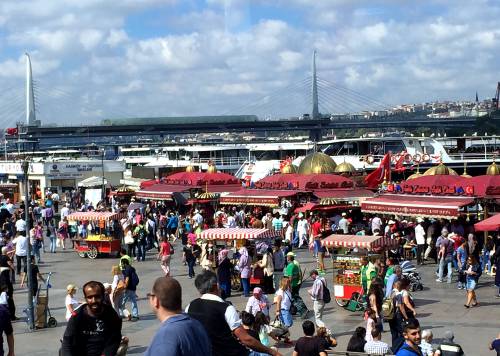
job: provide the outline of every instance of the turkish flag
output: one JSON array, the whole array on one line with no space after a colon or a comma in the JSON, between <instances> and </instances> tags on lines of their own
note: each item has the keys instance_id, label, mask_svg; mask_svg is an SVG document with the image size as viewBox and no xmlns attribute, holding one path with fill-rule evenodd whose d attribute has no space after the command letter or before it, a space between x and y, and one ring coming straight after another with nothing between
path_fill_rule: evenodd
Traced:
<instances>
[{"instance_id":1,"label":"turkish flag","mask_svg":"<svg viewBox=\"0 0 500 356\"><path fill-rule=\"evenodd\" d=\"M365 177L365 182L368 187L372 188L376 188L379 184L383 182L385 177L389 182L391 175L391 167L390 169L391 161L391 154L387 153L383 158L380 163L379 167L371 173Z\"/></svg>"},{"instance_id":2,"label":"turkish flag","mask_svg":"<svg viewBox=\"0 0 500 356\"><path fill-rule=\"evenodd\" d=\"M7 128L5 131L7 135L17 135L18 133L18 129L16 128Z\"/></svg>"},{"instance_id":3,"label":"turkish flag","mask_svg":"<svg viewBox=\"0 0 500 356\"><path fill-rule=\"evenodd\" d=\"M399 172L397 173L403 172L407 169L406 168L403 164L403 163L405 159L406 154L407 156L407 152L405 151L403 151L400 156L398 160L395 165L395 172Z\"/></svg>"}]
</instances>

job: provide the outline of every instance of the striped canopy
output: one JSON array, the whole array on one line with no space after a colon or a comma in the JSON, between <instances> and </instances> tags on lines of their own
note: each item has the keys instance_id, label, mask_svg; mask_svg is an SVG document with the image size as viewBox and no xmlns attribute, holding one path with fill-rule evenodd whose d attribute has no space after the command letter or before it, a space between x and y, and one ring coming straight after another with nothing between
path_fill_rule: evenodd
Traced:
<instances>
[{"instance_id":1,"label":"striped canopy","mask_svg":"<svg viewBox=\"0 0 500 356\"><path fill-rule=\"evenodd\" d=\"M371 236L349 235L340 235L334 234L327 237L321 241L321 245L329 247L344 247L351 248L358 247L365 248L369 250L381 248L386 247L394 247L398 245L397 241L393 239L387 237L379 236Z\"/></svg>"},{"instance_id":2,"label":"striped canopy","mask_svg":"<svg viewBox=\"0 0 500 356\"><path fill-rule=\"evenodd\" d=\"M83 221L104 221L119 220L127 217L127 213L123 213L103 212L92 211L90 212L76 212L71 214L67 216L68 220Z\"/></svg>"},{"instance_id":3,"label":"striped canopy","mask_svg":"<svg viewBox=\"0 0 500 356\"><path fill-rule=\"evenodd\" d=\"M208 229L201 232L200 237L201 239L214 240L230 240L253 239L260 239L273 238L279 236L281 236L282 232L281 230L273 230L262 228L263 229L253 228L215 228L211 229Z\"/></svg>"}]
</instances>

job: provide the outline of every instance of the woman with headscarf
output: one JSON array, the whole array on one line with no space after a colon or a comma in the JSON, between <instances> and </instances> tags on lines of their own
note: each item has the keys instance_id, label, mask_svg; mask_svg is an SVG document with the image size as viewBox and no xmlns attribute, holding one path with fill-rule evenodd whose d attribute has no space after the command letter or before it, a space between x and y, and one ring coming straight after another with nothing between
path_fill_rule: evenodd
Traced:
<instances>
[{"instance_id":1,"label":"woman with headscarf","mask_svg":"<svg viewBox=\"0 0 500 356\"><path fill-rule=\"evenodd\" d=\"M253 295L248 299L245 310L249 313L253 314L255 316L259 311L263 313L269 318L269 312L271 304L267 296L261 288L257 287L253 289Z\"/></svg>"},{"instance_id":2,"label":"woman with headscarf","mask_svg":"<svg viewBox=\"0 0 500 356\"><path fill-rule=\"evenodd\" d=\"M262 259L257 262L255 265L263 269L264 275L264 282L263 284L264 292L268 294L273 294L274 292L273 278L274 270L274 264L273 260L272 249L267 247L267 245L263 245L258 253L262 254Z\"/></svg>"},{"instance_id":3,"label":"woman with headscarf","mask_svg":"<svg viewBox=\"0 0 500 356\"><path fill-rule=\"evenodd\" d=\"M238 266L240 273L241 282L243 289L243 293L245 297L250 297L250 287L251 265L251 261L248 252L247 248L243 246L239 250L240 257L238 261Z\"/></svg>"},{"instance_id":4,"label":"woman with headscarf","mask_svg":"<svg viewBox=\"0 0 500 356\"><path fill-rule=\"evenodd\" d=\"M218 259L218 265L217 274L220 290L221 288L221 296L224 300L231 296L231 278L233 267L234 267L228 257L229 250L225 248L219 252Z\"/></svg>"},{"instance_id":5,"label":"woman with headscarf","mask_svg":"<svg viewBox=\"0 0 500 356\"><path fill-rule=\"evenodd\" d=\"M480 258L480 251L478 242L476 237L473 233L469 233L468 236L468 238L469 256L473 255L479 262Z\"/></svg>"}]
</instances>

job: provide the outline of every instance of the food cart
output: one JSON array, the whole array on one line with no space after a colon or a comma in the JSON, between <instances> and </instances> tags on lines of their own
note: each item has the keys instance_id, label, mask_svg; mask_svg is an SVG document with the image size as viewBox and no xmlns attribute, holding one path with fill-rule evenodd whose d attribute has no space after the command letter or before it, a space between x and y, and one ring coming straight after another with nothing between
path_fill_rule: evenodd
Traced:
<instances>
[{"instance_id":1,"label":"food cart","mask_svg":"<svg viewBox=\"0 0 500 356\"><path fill-rule=\"evenodd\" d=\"M229 242L233 242L233 247L236 251L250 240L251 246L249 250L254 249L255 253L248 252L253 258L254 262L257 257L257 252L262 245L272 246L272 241L276 238L281 238L283 235L283 230L279 230L260 228L213 228L202 231L199 238L214 241L216 246L227 246ZM256 268L250 281L250 285L259 285L262 283L263 275L263 271L259 272ZM239 273L234 273L231 284L234 291L240 286Z\"/></svg>"},{"instance_id":2,"label":"food cart","mask_svg":"<svg viewBox=\"0 0 500 356\"><path fill-rule=\"evenodd\" d=\"M342 249L347 253L335 254L332 255L334 272L333 276L334 294L335 300L338 305L344 307L348 307L351 300L355 300L354 306L354 310L358 310L363 294L363 290L361 276L361 257L366 256L371 260L378 258L385 248L397 246L397 242L389 238L381 236L341 235L334 234L327 237L321 241L323 246ZM359 251L348 254L347 252L352 252L353 248Z\"/></svg>"},{"instance_id":3,"label":"food cart","mask_svg":"<svg viewBox=\"0 0 500 356\"><path fill-rule=\"evenodd\" d=\"M71 214L66 218L70 221L79 221L94 225L93 234L89 233L86 238L73 238L75 249L80 257L88 257L94 260L100 254L118 255L121 248L121 240L119 236L116 236L116 231L112 231L115 228L121 227L120 223L111 225L114 220L118 221L123 218L126 218L126 213L100 212L91 211L93 212L76 212Z\"/></svg>"}]
</instances>

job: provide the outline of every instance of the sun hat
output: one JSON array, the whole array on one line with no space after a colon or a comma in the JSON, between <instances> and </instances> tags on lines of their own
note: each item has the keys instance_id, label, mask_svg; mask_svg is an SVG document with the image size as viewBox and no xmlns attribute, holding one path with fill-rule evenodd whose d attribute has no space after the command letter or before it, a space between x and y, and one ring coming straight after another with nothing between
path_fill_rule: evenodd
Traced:
<instances>
[{"instance_id":1,"label":"sun hat","mask_svg":"<svg viewBox=\"0 0 500 356\"><path fill-rule=\"evenodd\" d=\"M296 257L294 256L296 256L294 252L288 252L286 256Z\"/></svg>"}]
</instances>

